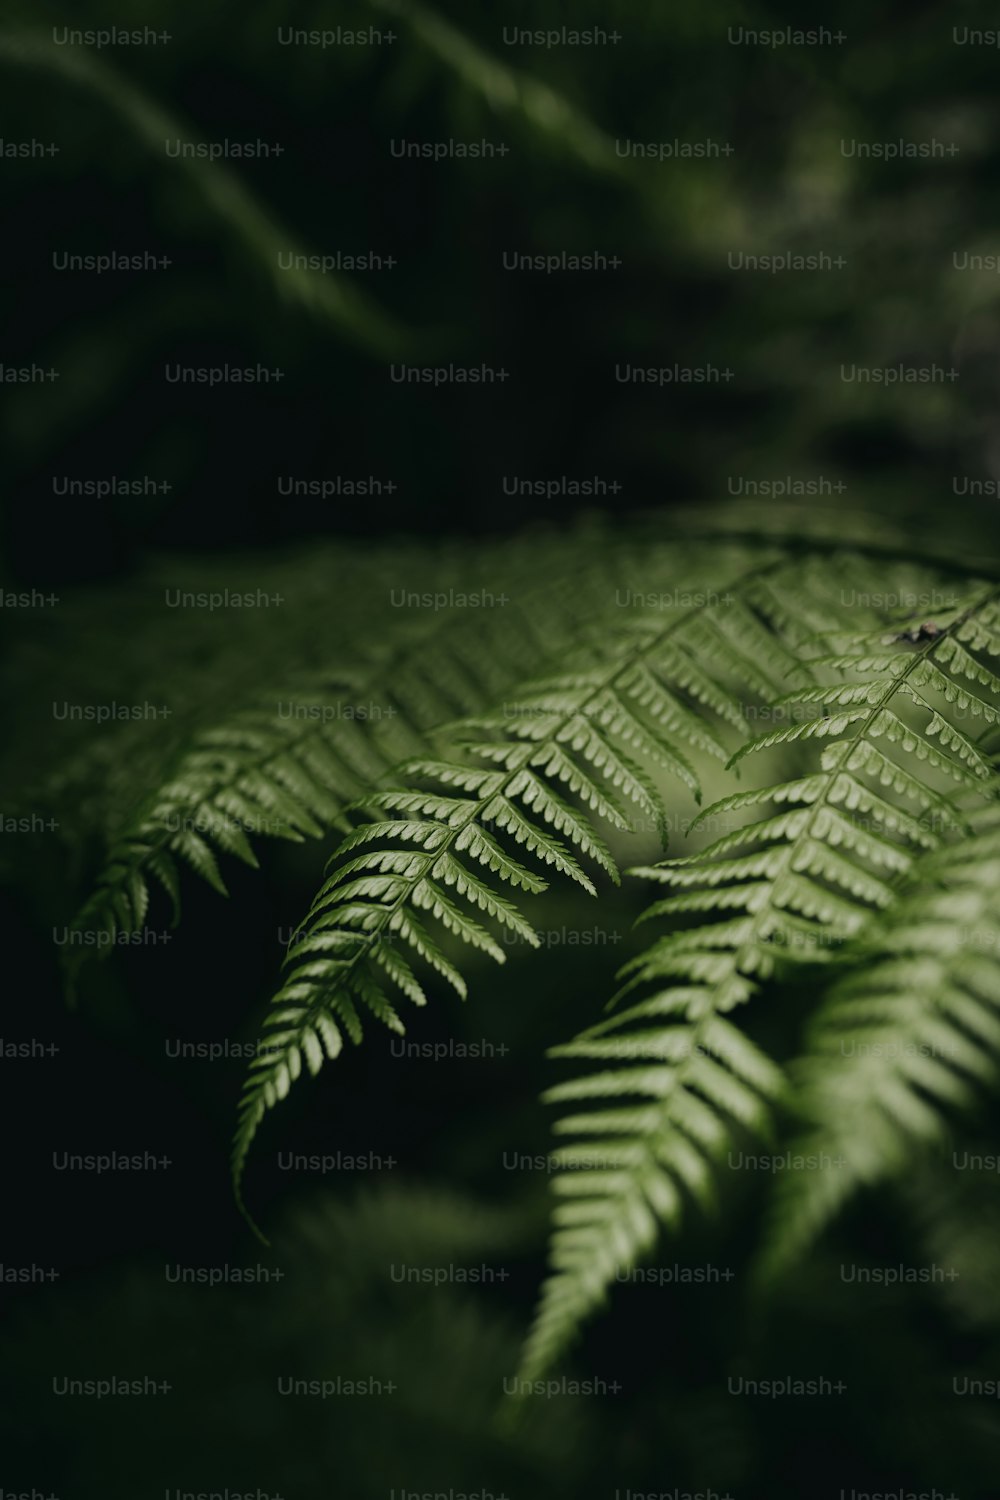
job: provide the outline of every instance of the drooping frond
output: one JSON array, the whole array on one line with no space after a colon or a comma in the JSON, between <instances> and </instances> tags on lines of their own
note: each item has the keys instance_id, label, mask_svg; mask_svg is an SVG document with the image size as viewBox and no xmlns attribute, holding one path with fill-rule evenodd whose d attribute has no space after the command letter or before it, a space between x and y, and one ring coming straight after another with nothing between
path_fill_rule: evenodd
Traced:
<instances>
[{"instance_id":1,"label":"drooping frond","mask_svg":"<svg viewBox=\"0 0 1000 1500\"><path fill-rule=\"evenodd\" d=\"M416 759L400 769L398 786L362 798L356 812L372 820L349 835L286 957L287 976L265 1024L269 1050L253 1063L243 1094L232 1158L237 1192L251 1141L265 1112L284 1096L305 1063L313 1074L343 1046L343 1032L356 1041L364 1008L397 1030L403 1026L395 1007L398 996L423 1005L424 989L412 966L436 972L464 999L467 984L441 944L465 945L504 961L493 929L506 927L531 944L534 931L503 887L535 895L546 888L541 870L550 869L595 892L587 864L617 880L617 870L596 826L598 820L626 830L629 804L661 827L666 813L656 775L668 776L698 798L701 790L686 750L725 757L720 731L744 726L743 701L730 684L746 680L772 697L796 660L732 585L726 596L705 588L666 620L655 606L606 617L562 668L518 693L492 714L467 719L456 728L451 755Z\"/></svg>"},{"instance_id":2,"label":"drooping frond","mask_svg":"<svg viewBox=\"0 0 1000 1500\"><path fill-rule=\"evenodd\" d=\"M970 1111L1000 1079L1000 809L994 803L974 815L972 835L927 855L917 865L909 885L889 914L845 953L852 966L827 995L809 1027L806 1052L792 1068L793 1100L804 1126L791 1152L819 1158L824 1170L787 1172L777 1184L762 1272L773 1275L801 1256L840 1210L860 1190L901 1174L921 1149L946 1143L955 1120Z\"/></svg>"},{"instance_id":3,"label":"drooping frond","mask_svg":"<svg viewBox=\"0 0 1000 1500\"><path fill-rule=\"evenodd\" d=\"M600 1108L564 1119L557 1128L584 1141L564 1154L568 1170L553 1181L559 1196L550 1276L525 1356L527 1378L536 1378L566 1348L584 1317L601 1303L617 1269L630 1267L654 1243L658 1222L677 1223L685 1193L706 1198L710 1170L737 1128L764 1130L778 1075L725 1017L788 964L824 964L892 903L897 889L923 853L937 850L966 826L964 804L991 795L991 766L966 724L995 724L1000 684L983 658L1000 654L1000 614L996 589L973 583L948 597L950 620L900 632L887 585L865 590L872 609L859 629L857 591L832 606L817 593L819 581L805 568L797 579L759 580L754 589L756 610L774 624L775 639L793 641L814 679L777 696L767 714L780 722L735 752L733 765L768 750L780 754L817 740L823 748L792 780L726 797L701 815L714 823L752 808L756 820L726 832L698 854L637 872L667 885L671 893L644 914L670 921L673 929L625 967L622 995L654 985L652 995L555 1055L629 1060L628 1067L588 1075L551 1091L553 1101L601 1100ZM573 1152L594 1153L596 1140L605 1157L615 1141L615 1170L576 1173ZM815 626L816 609L829 612L824 629ZM919 592L912 574L902 592Z\"/></svg>"},{"instance_id":4,"label":"drooping frond","mask_svg":"<svg viewBox=\"0 0 1000 1500\"><path fill-rule=\"evenodd\" d=\"M217 718L203 717L160 782L144 795L115 834L95 890L75 921L79 928L110 933L135 931L143 924L154 881L167 890L177 915L182 863L225 894L220 855L231 855L255 866L252 839L264 835L299 840L334 828L349 829L343 809L405 758L429 749L435 729L475 710L566 648L597 599L603 600L611 583L607 564L592 565L584 547L576 572L576 554L569 548L566 578L555 588L548 577L542 590L534 580L550 555L541 544L533 561L522 563L524 592L519 602L505 595L505 606L478 611L483 618L470 626L466 609L448 603L456 590L438 586L416 596L441 601L434 610L400 608L397 623L370 643L355 636L366 609L384 616L389 591L382 576L356 568L339 591L339 602L313 625L337 635L351 627L339 666L303 672L266 694L256 685L243 705ZM75 965L91 950L78 948L72 957ZM507 561L501 556L494 565L502 575Z\"/></svg>"},{"instance_id":5,"label":"drooping frond","mask_svg":"<svg viewBox=\"0 0 1000 1500\"><path fill-rule=\"evenodd\" d=\"M714 1171L741 1131L766 1135L771 1107L783 1090L781 1072L744 1034L713 1007L710 982L667 989L550 1052L550 1056L601 1067L547 1091L547 1102L578 1107L558 1120L557 1131L576 1139L553 1153L559 1168L552 1184L559 1200L553 1212L551 1268L524 1357L522 1379L534 1381L560 1357L572 1335L604 1300L609 1287L655 1245L662 1225L678 1228L688 1196L707 1208L715 1206Z\"/></svg>"}]
</instances>

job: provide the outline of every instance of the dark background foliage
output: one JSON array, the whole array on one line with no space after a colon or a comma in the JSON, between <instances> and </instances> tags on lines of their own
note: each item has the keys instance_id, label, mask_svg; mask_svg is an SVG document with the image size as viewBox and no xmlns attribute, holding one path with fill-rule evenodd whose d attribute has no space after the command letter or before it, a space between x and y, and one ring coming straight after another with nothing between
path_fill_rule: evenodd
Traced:
<instances>
[{"instance_id":1,"label":"dark background foliage","mask_svg":"<svg viewBox=\"0 0 1000 1500\"><path fill-rule=\"evenodd\" d=\"M2 363L58 368L58 382L3 386L4 586L54 588L79 612L81 651L116 675L116 643L139 628L138 579L167 552L212 580L302 556L329 538L500 536L534 523L729 499L751 525L753 484L789 480L804 528L820 514L906 517L926 551L997 552L999 329L996 274L957 271L952 255L998 255L999 50L956 43L953 28L991 25L987 9L844 4L815 22L846 33L842 44L768 49L730 44L729 29L807 24L792 7L709 7L484 5L429 11L280 4L74 8L8 3L0 29L4 141L52 141L58 155L1 162L5 217ZM715 1491L741 1500L934 1489L968 1500L995 1494L1000 1428L993 1408L951 1395L953 1369L999 1377L994 1251L976 1239L960 1285L862 1292L841 1282L840 1263L919 1258L893 1205L869 1200L773 1305L747 1300L744 1274L759 1210L753 1184L733 1181L717 1224L697 1223L660 1254L663 1267L713 1265L735 1276L713 1286L621 1286L569 1372L621 1390L548 1401L514 1434L492 1420L544 1267L545 1173L508 1171L504 1153L548 1151L545 1051L596 1013L634 939L635 893L603 895L593 948L556 945L527 964L478 971L474 1002L433 1006L410 1027L413 1041L486 1040L507 1050L485 1061L401 1062L381 1035L288 1103L252 1170L251 1196L275 1234L274 1252L260 1252L231 1203L225 1160L242 1063L169 1060L166 1040L249 1040L278 968L279 936L306 909L330 847L267 848L262 875L231 870L229 902L189 882L183 926L162 949L120 954L87 976L78 1010L66 1011L52 938L94 876L96 849L28 837L7 853L7 1038L43 1037L57 1055L1 1063L4 1154L3 1266L52 1266L59 1278L4 1294L1 1487L69 1497L222 1490L306 1497L452 1490L531 1497ZM6 613L14 752L59 758L45 703L67 684L66 640L41 612ZM169 159L143 136L140 96L171 116L181 137L280 142L280 158L224 163L225 178ZM323 305L332 287L276 270L274 250L394 256L394 268L348 276L368 301L350 324ZM390 1400L279 1401L275 1376L382 1375L400 1387ZM77 1402L52 1397L52 1377L150 1374L174 1385L163 1399ZM172 1159L170 1170L124 1177L54 1173L52 1152L149 1149ZM376 1180L284 1175L276 1152L329 1149L395 1159ZM726 1382L749 1373L843 1380L847 1393L824 1401L739 1401ZM506 1279L485 1287L394 1287L387 1266L403 1261L500 1265ZM116 25L166 28L170 44L89 52L55 44L54 28ZM392 383L391 363L504 367L503 384L429 389ZM53 254L149 251L171 257L164 271L96 276L54 270ZM204 389L167 383L165 365L280 367L281 383ZM279 1267L275 1284L191 1289L167 1283L165 1265ZM617 45L547 49L506 44L504 28L565 26L618 30ZM399 161L390 143L488 139L510 149L491 161ZM620 267L593 274L508 272L503 252L617 255ZM280 47L277 28L337 26L393 29L391 45ZM616 140L731 142L732 155L651 164L618 156ZM658 387L617 382L616 364L731 368L731 381ZM843 256L841 270L772 275L729 269L738 252ZM841 141L938 140L958 150L937 160L861 161ZM887 388L843 380L844 366L955 369L956 379ZM136 496L59 495L61 480L149 476L170 489ZM279 494L281 479L392 482L374 499ZM553 894L542 927L580 926L580 904ZM567 481L564 494L505 494L513 478ZM561 117L523 81L546 85L571 106ZM572 484L595 477L618 488L580 495ZM191 641L192 668L221 648ZM983 1183L976 1212L1000 1190Z\"/></svg>"}]
</instances>

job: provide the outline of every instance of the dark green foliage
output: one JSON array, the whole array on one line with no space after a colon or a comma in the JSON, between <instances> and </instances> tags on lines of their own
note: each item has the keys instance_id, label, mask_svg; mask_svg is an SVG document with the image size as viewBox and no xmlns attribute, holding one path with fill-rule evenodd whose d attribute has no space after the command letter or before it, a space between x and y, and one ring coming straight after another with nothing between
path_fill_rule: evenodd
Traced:
<instances>
[{"instance_id":1,"label":"dark green foliage","mask_svg":"<svg viewBox=\"0 0 1000 1500\"><path fill-rule=\"evenodd\" d=\"M691 1202L713 1209L720 1166L738 1142L773 1138L785 1116L806 1121L801 1152L845 1158L844 1171L790 1174L775 1199L763 1265L772 1269L800 1256L853 1190L895 1175L995 1078L998 1032L993 954L970 950L963 931L993 931L997 865L992 730L1000 718L1000 588L958 564L889 559L883 538L830 551L792 533L728 540L722 514L695 541L645 523L514 543L490 552L491 608L469 611L465 592L487 564L477 549L337 556L287 565L298 592L293 632L267 655L271 692L218 655L227 690L214 692L208 660L189 688L190 709L160 750L156 735L108 731L98 760L84 740L76 778L108 765L96 803L108 835L108 858L76 924L81 930L133 933L144 925L155 882L168 892L177 919L184 864L222 893L228 856L256 868L261 834L299 841L335 836L324 881L293 935L240 1102L232 1165L238 1200L251 1144L266 1114L296 1082L361 1040L365 1014L402 1033L406 1010L450 991L465 1000L478 962L538 946L535 912L552 876L600 902L638 825L663 846L679 806L694 809L707 785L718 795L691 825L717 834L691 853L632 871L667 888L646 914L668 930L626 965L612 1015L594 1024L595 995L579 997L586 1029L552 1055L579 1068L548 1095L572 1110L558 1121L554 1258L521 1374L535 1380L557 1360L613 1284L655 1246L661 1224L678 1228ZM804 1059L785 1069L740 1021L749 1000L777 1016L787 1051L800 1033L801 1013L781 1004L808 974L813 998ZM143 795L116 778L115 765L135 750L147 755ZM937 598L935 619L919 621L897 600ZM886 1043L838 1058L845 1039ZM163 678L192 676L182 649ZM347 712L359 702L382 706L380 715ZM745 769L757 784L732 790Z\"/></svg>"}]
</instances>

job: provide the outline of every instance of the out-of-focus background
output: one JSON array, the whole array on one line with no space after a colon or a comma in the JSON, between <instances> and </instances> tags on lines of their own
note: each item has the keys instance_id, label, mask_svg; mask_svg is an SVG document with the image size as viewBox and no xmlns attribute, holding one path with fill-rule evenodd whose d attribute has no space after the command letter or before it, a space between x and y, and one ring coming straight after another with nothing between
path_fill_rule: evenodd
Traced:
<instances>
[{"instance_id":1,"label":"out-of-focus background","mask_svg":"<svg viewBox=\"0 0 1000 1500\"><path fill-rule=\"evenodd\" d=\"M578 5L447 8L220 4L191 15L151 3L137 19L130 9L8 4L1 47L6 141L59 147L34 160L5 156L5 364L57 369L58 380L5 389L6 549L12 568L69 578L111 574L148 546L222 549L322 533L494 529L577 512L587 495L512 493L516 482L601 480L596 500L613 509L745 495L790 480L804 503L877 510L977 497L986 515L997 486L996 48L958 40L987 26L978 10L839 5L836 18L730 4L699 9ZM394 384L388 366L449 363L509 372L486 386ZM229 365L282 371L281 381L206 389L169 381L168 367ZM56 269L54 257L110 251L168 257L168 268L99 275ZM117 477L169 484L169 491L68 500L51 526L62 478ZM170 40L88 49L55 39L114 24ZM341 494L285 493L296 481L382 481L377 507ZM508 270L516 256L606 256L595 271ZM372 269L312 274L283 269L293 255L368 258ZM807 24L830 38L812 45L752 45L746 38ZM177 142L281 154L206 162L177 155ZM602 34L592 45L522 45L520 34L563 29ZM815 270L748 269L750 256L815 256ZM485 143L502 155L438 159L401 155L414 147L452 151ZM619 379L628 367L691 371L662 386ZM369 41L297 45L295 37L340 29ZM901 367L940 374L887 385L870 372Z\"/></svg>"},{"instance_id":2,"label":"out-of-focus background","mask_svg":"<svg viewBox=\"0 0 1000 1500\"><path fill-rule=\"evenodd\" d=\"M47 705L72 697L75 672L141 699L158 639L143 580L208 590L245 577L309 600L362 583L366 552L386 539L504 538L525 527L688 506L693 528L723 501L735 529L780 511L849 535L853 513L903 524L920 550L996 555L1000 498L1000 54L988 9L845 4L814 19L785 6L533 6L232 4L65 7L9 0L0 19L3 235L1 564L5 591L56 593L65 609L5 607L10 765L55 765L77 742ZM251 1040L290 930L308 904L332 844L266 848L262 874L229 869L229 902L189 882L177 939L100 964L67 1011L52 938L92 881L100 850L5 829L6 1036L59 1050L2 1060L3 1153L1 1492L90 1497L181 1495L577 1497L696 1494L743 1500L922 1492L979 1500L995 1492L1000 1425L993 1408L951 1394L953 1367L1000 1379L995 1245L981 1219L1000 1187L981 1182L965 1241L948 1246L957 1281L861 1294L840 1279L843 1246L831 1245L768 1311L747 1300L744 1275L759 1207L743 1173L709 1220L662 1248L663 1284L621 1286L568 1373L601 1389L544 1401L513 1431L494 1421L544 1266L547 1171L508 1165L549 1151L545 1050L594 1017L631 951L638 892L607 893L588 928L580 901L553 891L540 924L554 937L529 966L477 969L474 1003L432 1006L410 1029L416 1042L471 1044L481 1055L402 1060L380 1035L285 1105L251 1181L276 1247L262 1252L232 1207L226 1145L244 1062L179 1049ZM173 646L195 679L228 652L233 683L295 670L329 650L308 619L267 647L234 616ZM853 1258L912 1259L893 1208L869 1201L841 1232ZM737 1400L729 1385L747 1371L844 1380L838 1400ZM130 1179L55 1171L53 1153L150 1150L173 1164ZM325 1153L331 1146L393 1163L355 1176L282 1172L277 1152ZM136 1398L61 1397L59 1381L117 1377L170 1385ZM382 1382L373 1395L283 1396L279 1381L333 1376ZM934 1207L957 1190L933 1178L912 1185L933 1246ZM440 1286L394 1281L401 1265L453 1269ZM82 776L65 782L63 818L88 820ZM324 546L348 539L355 562L324 575ZM87 257L136 257L137 269L98 269ZM656 852L639 837L628 861Z\"/></svg>"}]
</instances>

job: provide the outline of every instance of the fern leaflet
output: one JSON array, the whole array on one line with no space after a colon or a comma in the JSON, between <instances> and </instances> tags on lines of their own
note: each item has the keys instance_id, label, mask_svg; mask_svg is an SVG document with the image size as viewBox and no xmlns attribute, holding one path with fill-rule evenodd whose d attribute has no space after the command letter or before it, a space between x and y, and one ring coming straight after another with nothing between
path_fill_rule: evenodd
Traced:
<instances>
[{"instance_id":1,"label":"fern leaflet","mask_svg":"<svg viewBox=\"0 0 1000 1500\"><path fill-rule=\"evenodd\" d=\"M911 883L890 914L848 950L852 968L832 988L810 1026L807 1053L791 1070L796 1108L804 1123L801 1137L791 1148L824 1162L824 1170L784 1173L776 1188L771 1227L761 1262L763 1275L774 1276L802 1254L856 1192L899 1174L917 1151L946 1141L955 1112L968 1112L1000 1076L1000 809L993 803L974 816L974 838L947 845L920 860Z\"/></svg>"}]
</instances>

